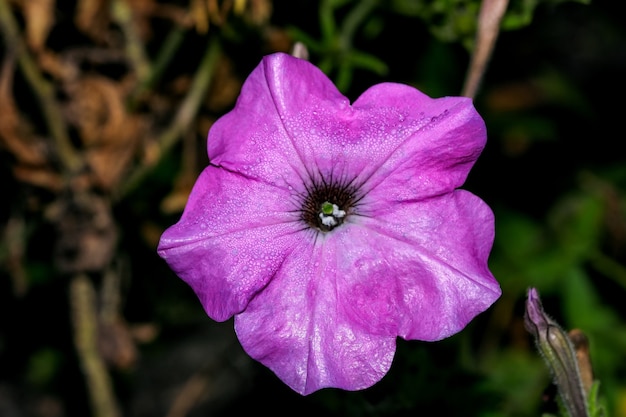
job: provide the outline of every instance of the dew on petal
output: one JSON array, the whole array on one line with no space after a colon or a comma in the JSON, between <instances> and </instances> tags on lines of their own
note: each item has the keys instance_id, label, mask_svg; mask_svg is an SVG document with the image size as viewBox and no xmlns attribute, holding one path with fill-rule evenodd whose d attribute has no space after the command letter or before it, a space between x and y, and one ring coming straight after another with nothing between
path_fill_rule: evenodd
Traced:
<instances>
[{"instance_id":1,"label":"dew on petal","mask_svg":"<svg viewBox=\"0 0 626 417\"><path fill-rule=\"evenodd\" d=\"M436 341L462 330L472 318L488 308L500 295L499 287L486 265L495 230L491 210L477 197L459 190L486 141L486 126L467 97L432 99L411 86L391 83L377 84L366 91L351 105L323 73L309 62L280 53L267 56L243 84L237 105L212 125L207 142L209 159L216 161L197 180L182 218L164 233L158 252L196 292L209 316L223 321L234 316L237 335L245 351L265 365L294 390L304 395L329 386L349 390L364 389L380 381L392 365L396 338Z\"/></svg>"}]
</instances>

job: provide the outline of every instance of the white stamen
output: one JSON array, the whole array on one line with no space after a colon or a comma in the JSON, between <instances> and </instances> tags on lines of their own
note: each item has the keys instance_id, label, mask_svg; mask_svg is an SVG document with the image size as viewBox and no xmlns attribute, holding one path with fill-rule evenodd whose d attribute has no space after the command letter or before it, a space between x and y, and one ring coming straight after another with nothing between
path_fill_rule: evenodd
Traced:
<instances>
[{"instance_id":1,"label":"white stamen","mask_svg":"<svg viewBox=\"0 0 626 417\"><path fill-rule=\"evenodd\" d=\"M333 204L333 211L332 215L335 217L339 218L343 218L346 214L347 213L343 210L339 210L338 206L335 204Z\"/></svg>"},{"instance_id":2,"label":"white stamen","mask_svg":"<svg viewBox=\"0 0 626 417\"><path fill-rule=\"evenodd\" d=\"M337 222L333 216L326 216L322 213L320 213L319 216L321 220L324 225L329 227L336 226L337 224Z\"/></svg>"},{"instance_id":3,"label":"white stamen","mask_svg":"<svg viewBox=\"0 0 626 417\"><path fill-rule=\"evenodd\" d=\"M346 212L344 210L340 210L336 204L332 204L332 213L327 214L323 212L318 214L321 220L322 224L330 228L334 227L338 224L337 220L342 218L346 216ZM330 203L325 203L326 206Z\"/></svg>"}]
</instances>

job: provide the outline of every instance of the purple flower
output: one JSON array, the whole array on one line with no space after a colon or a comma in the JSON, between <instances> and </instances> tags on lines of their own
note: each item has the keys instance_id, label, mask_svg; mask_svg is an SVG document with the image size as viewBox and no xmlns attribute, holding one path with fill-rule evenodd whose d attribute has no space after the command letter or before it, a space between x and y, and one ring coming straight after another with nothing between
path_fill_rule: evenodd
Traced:
<instances>
[{"instance_id":1,"label":"purple flower","mask_svg":"<svg viewBox=\"0 0 626 417\"><path fill-rule=\"evenodd\" d=\"M500 296L500 288L486 265L494 236L494 218L486 203L470 193L459 189L486 142L485 124L468 98L454 97L432 99L412 87L392 83L376 84L351 104L319 69L306 61L279 53L266 56L245 82L235 108L214 124L207 139L210 164L198 178L180 221L163 233L158 251L174 271L194 289L209 316L220 322L234 316L235 331L247 354L269 367L294 390L304 395L329 386L353 391L371 386L388 372L394 356L397 338L437 341L459 331Z\"/></svg>"}]
</instances>

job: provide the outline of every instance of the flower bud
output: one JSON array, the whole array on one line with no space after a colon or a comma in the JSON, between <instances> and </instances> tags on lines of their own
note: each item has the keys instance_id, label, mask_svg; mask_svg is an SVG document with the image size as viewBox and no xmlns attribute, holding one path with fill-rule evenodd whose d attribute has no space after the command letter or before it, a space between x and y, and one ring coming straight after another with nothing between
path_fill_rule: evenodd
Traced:
<instances>
[{"instance_id":1,"label":"flower bud","mask_svg":"<svg viewBox=\"0 0 626 417\"><path fill-rule=\"evenodd\" d=\"M555 321L545 314L536 288L529 288L524 319L526 329L533 335L538 349L548 365L554 378L554 382L557 386L563 405L571 417L589 417L586 399L581 378L575 351L568 335Z\"/></svg>"}]
</instances>

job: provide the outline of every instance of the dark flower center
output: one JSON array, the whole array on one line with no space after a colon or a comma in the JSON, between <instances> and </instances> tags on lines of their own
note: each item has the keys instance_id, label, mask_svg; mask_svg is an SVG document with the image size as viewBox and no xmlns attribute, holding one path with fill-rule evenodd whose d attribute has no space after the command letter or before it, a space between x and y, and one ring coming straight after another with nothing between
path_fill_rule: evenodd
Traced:
<instances>
[{"instance_id":1,"label":"dark flower center","mask_svg":"<svg viewBox=\"0 0 626 417\"><path fill-rule=\"evenodd\" d=\"M307 193L303 201L301 211L301 220L305 222L308 226L323 232L327 232L339 226L353 213L358 200L356 194L357 188L352 185L352 182L345 182L327 181L323 180L318 181L314 181L307 188Z\"/></svg>"}]
</instances>

